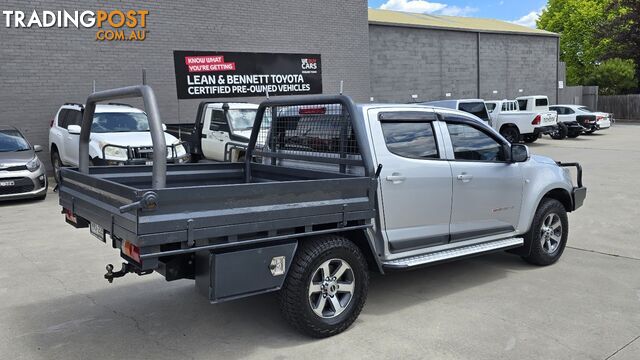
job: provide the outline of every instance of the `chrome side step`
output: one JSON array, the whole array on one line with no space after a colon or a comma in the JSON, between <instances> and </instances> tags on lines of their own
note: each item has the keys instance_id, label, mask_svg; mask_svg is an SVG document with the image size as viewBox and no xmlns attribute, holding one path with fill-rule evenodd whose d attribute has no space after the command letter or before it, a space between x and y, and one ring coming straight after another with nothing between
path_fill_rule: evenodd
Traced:
<instances>
[{"instance_id":1,"label":"chrome side step","mask_svg":"<svg viewBox=\"0 0 640 360\"><path fill-rule=\"evenodd\" d=\"M443 250L410 257L386 261L382 263L383 267L389 269L405 269L417 266L435 263L463 257L485 253L500 250L504 250L521 246L525 243L523 238L516 237L514 238L504 239L486 242L484 243Z\"/></svg>"}]
</instances>

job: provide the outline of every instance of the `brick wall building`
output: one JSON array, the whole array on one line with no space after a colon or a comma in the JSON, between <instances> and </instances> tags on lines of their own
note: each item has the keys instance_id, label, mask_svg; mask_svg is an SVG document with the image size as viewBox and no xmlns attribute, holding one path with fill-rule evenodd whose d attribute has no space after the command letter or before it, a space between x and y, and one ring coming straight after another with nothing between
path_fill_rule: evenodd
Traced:
<instances>
[{"instance_id":1,"label":"brick wall building","mask_svg":"<svg viewBox=\"0 0 640 360\"><path fill-rule=\"evenodd\" d=\"M147 9L146 40L140 42L120 41L96 41L96 28L7 28L5 14L1 17L0 36L2 43L0 50L0 124L15 125L24 131L31 142L47 146L49 123L63 102L84 102L95 82L97 90L142 83L142 68L147 70L147 82L156 92L163 121L168 123L193 121L199 100L177 100L174 73L173 50L248 52L319 53L322 57L323 91L336 94L343 79L345 93L354 97L356 101L388 101L409 102L414 94L422 101L450 98L480 97L485 99L510 98L525 94L546 94L555 102L557 89L558 35L494 20L425 15L368 9L366 0L350 0L264 2L247 0L182 2L164 1L130 1L125 3L108 1L64 0L55 2L6 0L0 6L0 10L19 10L29 15L33 11ZM263 98L243 98L242 101L259 101ZM140 101L130 101L133 105L141 107ZM40 159L49 160L48 151Z\"/></svg>"},{"instance_id":2,"label":"brick wall building","mask_svg":"<svg viewBox=\"0 0 640 360\"><path fill-rule=\"evenodd\" d=\"M0 23L0 80L0 123L14 125L23 130L31 142L47 147L49 123L63 102L85 102L95 80L97 90L139 84L142 80L142 68L147 69L147 82L156 92L163 122L193 121L199 100L177 100L174 72L173 50L197 50L247 52L319 53L322 57L323 90L327 93L338 93L340 81L344 79L344 92L361 101L368 99L370 86L368 45L367 4L365 0L350 1L334 0L319 1L301 0L282 2L246 1L129 1L125 2L66 0L53 2L5 0L0 6L0 10L20 10L30 15L33 10L82 10L148 9L149 13L146 18L147 38L141 42L116 41L110 42L95 41L96 28L6 28L4 14ZM39 155L43 161L49 159L49 152ZM242 101L260 101L255 98L243 98ZM132 105L141 106L140 102L132 101Z\"/></svg>"},{"instance_id":3,"label":"brick wall building","mask_svg":"<svg viewBox=\"0 0 640 360\"><path fill-rule=\"evenodd\" d=\"M496 20L413 14L369 9L369 36L371 95L375 101L410 102L415 94L418 101L465 98L503 99L526 95L547 95L552 103L556 102L558 77L558 34L532 29Z\"/></svg>"}]
</instances>

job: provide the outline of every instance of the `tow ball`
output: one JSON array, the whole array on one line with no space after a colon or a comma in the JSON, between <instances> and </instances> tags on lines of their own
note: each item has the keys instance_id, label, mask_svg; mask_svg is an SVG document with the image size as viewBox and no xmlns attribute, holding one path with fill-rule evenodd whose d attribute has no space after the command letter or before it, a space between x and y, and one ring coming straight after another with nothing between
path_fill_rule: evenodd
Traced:
<instances>
[{"instance_id":1,"label":"tow ball","mask_svg":"<svg viewBox=\"0 0 640 360\"><path fill-rule=\"evenodd\" d=\"M135 273L139 275L146 275L152 273L152 270L141 271L137 269L133 266L127 263L122 263L121 269L115 272L113 271L115 267L111 264L106 265L107 272L103 277L108 280L109 283L112 283L115 278L119 278L124 276L129 273Z\"/></svg>"}]
</instances>

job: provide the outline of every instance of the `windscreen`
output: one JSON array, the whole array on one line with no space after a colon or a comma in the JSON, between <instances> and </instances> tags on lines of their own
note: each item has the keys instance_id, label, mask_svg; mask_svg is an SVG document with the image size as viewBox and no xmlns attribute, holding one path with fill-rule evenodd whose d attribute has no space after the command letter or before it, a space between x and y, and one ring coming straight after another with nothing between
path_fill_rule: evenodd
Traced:
<instances>
[{"instance_id":1,"label":"windscreen","mask_svg":"<svg viewBox=\"0 0 640 360\"><path fill-rule=\"evenodd\" d=\"M586 112L593 112L593 110L585 106L581 106L583 107L579 107L578 109Z\"/></svg>"},{"instance_id":2,"label":"windscreen","mask_svg":"<svg viewBox=\"0 0 640 360\"><path fill-rule=\"evenodd\" d=\"M149 131L149 125L146 113L105 112L107 113L95 113L91 129L92 133L123 132L136 132Z\"/></svg>"},{"instance_id":3,"label":"windscreen","mask_svg":"<svg viewBox=\"0 0 640 360\"><path fill-rule=\"evenodd\" d=\"M484 102L460 102L459 105L459 110L472 114L476 116L485 121L489 121L489 118Z\"/></svg>"},{"instance_id":4,"label":"windscreen","mask_svg":"<svg viewBox=\"0 0 640 360\"><path fill-rule=\"evenodd\" d=\"M251 130L253 126L257 110L258 109L233 109L228 111L228 115L231 126L233 130L240 131Z\"/></svg>"},{"instance_id":5,"label":"windscreen","mask_svg":"<svg viewBox=\"0 0 640 360\"><path fill-rule=\"evenodd\" d=\"M0 130L0 152L6 152L23 151L30 150L30 146L28 143L17 130L10 129L8 130Z\"/></svg>"}]
</instances>

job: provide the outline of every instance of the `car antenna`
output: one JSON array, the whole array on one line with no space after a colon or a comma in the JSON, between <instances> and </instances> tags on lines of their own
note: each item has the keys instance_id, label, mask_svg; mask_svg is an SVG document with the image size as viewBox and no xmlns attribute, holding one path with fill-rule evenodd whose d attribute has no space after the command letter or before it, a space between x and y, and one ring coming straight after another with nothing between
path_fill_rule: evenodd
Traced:
<instances>
[{"instance_id":1,"label":"car antenna","mask_svg":"<svg viewBox=\"0 0 640 360\"><path fill-rule=\"evenodd\" d=\"M266 99L269 100L269 92L267 88L265 91Z\"/></svg>"},{"instance_id":2,"label":"car antenna","mask_svg":"<svg viewBox=\"0 0 640 360\"><path fill-rule=\"evenodd\" d=\"M339 93L341 96L343 93L343 85L344 81L342 80L340 80L340 84Z\"/></svg>"},{"instance_id":3,"label":"car antenna","mask_svg":"<svg viewBox=\"0 0 640 360\"><path fill-rule=\"evenodd\" d=\"M146 85L147 83L146 68L142 68L142 85Z\"/></svg>"},{"instance_id":4,"label":"car antenna","mask_svg":"<svg viewBox=\"0 0 640 360\"><path fill-rule=\"evenodd\" d=\"M95 78L92 82L92 93L95 93L96 91L96 82Z\"/></svg>"}]
</instances>

